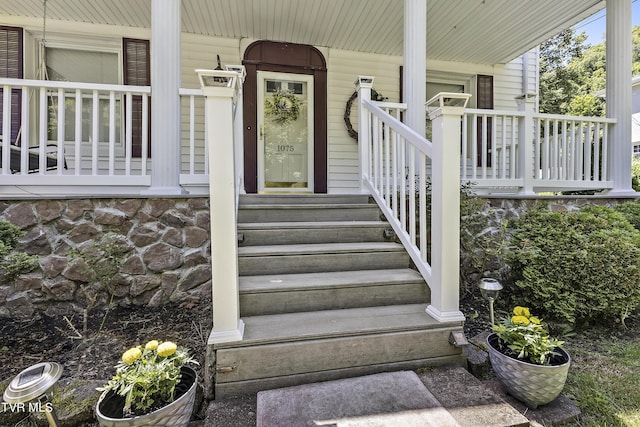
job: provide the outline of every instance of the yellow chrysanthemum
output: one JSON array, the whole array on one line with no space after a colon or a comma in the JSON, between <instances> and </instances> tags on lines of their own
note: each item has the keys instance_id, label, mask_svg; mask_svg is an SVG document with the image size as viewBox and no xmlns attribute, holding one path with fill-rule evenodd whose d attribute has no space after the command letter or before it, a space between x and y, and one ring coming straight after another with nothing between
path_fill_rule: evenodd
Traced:
<instances>
[{"instance_id":1,"label":"yellow chrysanthemum","mask_svg":"<svg viewBox=\"0 0 640 427\"><path fill-rule=\"evenodd\" d=\"M516 316L522 316L528 318L530 317L530 312L528 308L526 307L516 306L514 309L513 314Z\"/></svg>"},{"instance_id":2,"label":"yellow chrysanthemum","mask_svg":"<svg viewBox=\"0 0 640 427\"><path fill-rule=\"evenodd\" d=\"M154 350L158 348L159 343L157 340L153 340L146 343L145 348L145 350L149 350L150 351Z\"/></svg>"},{"instance_id":3,"label":"yellow chrysanthemum","mask_svg":"<svg viewBox=\"0 0 640 427\"><path fill-rule=\"evenodd\" d=\"M533 317L533 316L529 318L529 321L532 323L539 325L541 324L541 320L536 317Z\"/></svg>"},{"instance_id":4,"label":"yellow chrysanthemum","mask_svg":"<svg viewBox=\"0 0 640 427\"><path fill-rule=\"evenodd\" d=\"M177 348L177 346L175 343L167 341L168 342L164 342L158 346L157 351L158 355L163 357L167 357L172 355L176 352Z\"/></svg>"},{"instance_id":5,"label":"yellow chrysanthemum","mask_svg":"<svg viewBox=\"0 0 640 427\"><path fill-rule=\"evenodd\" d=\"M127 364L131 364L132 363L139 358L142 354L141 350L140 349L136 347L137 348L132 348L123 353L122 357L122 361Z\"/></svg>"},{"instance_id":6,"label":"yellow chrysanthemum","mask_svg":"<svg viewBox=\"0 0 640 427\"><path fill-rule=\"evenodd\" d=\"M526 326L530 324L530 322L528 318L524 316L520 315L516 315L511 318L511 320L512 324L520 326Z\"/></svg>"}]
</instances>

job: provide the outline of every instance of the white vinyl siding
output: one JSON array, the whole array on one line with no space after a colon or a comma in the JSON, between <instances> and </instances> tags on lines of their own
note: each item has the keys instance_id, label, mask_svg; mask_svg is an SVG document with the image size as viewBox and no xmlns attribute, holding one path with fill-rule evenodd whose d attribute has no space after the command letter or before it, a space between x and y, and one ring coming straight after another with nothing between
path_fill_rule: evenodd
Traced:
<instances>
[{"instance_id":1,"label":"white vinyl siding","mask_svg":"<svg viewBox=\"0 0 640 427\"><path fill-rule=\"evenodd\" d=\"M345 106L350 96L355 90L354 83L358 75L369 75L375 77L374 86L375 90L392 102L399 102L399 68L402 63L402 58L398 57L354 52L334 49L330 49L327 58L328 95L327 99L328 141L328 193L345 193L358 191L358 143L348 135L344 121ZM351 116L353 126L357 131L357 105L354 101Z\"/></svg>"}]
</instances>

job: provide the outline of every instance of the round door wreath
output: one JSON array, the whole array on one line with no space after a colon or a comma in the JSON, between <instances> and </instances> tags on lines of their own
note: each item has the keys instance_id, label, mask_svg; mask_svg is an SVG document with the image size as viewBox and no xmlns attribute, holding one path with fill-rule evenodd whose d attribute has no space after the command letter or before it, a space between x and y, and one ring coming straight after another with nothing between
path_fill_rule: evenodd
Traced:
<instances>
[{"instance_id":1,"label":"round door wreath","mask_svg":"<svg viewBox=\"0 0 640 427\"><path fill-rule=\"evenodd\" d=\"M350 97L346 104L344 116L345 125L349 136L357 141L358 139L358 132L353 128L350 117L351 113L352 105L358 95L357 91L354 91ZM371 91L371 100L376 101L384 101L389 98L383 96L378 92L373 89Z\"/></svg>"},{"instance_id":2,"label":"round door wreath","mask_svg":"<svg viewBox=\"0 0 640 427\"><path fill-rule=\"evenodd\" d=\"M265 112L276 124L285 125L296 121L300 112L301 102L292 91L279 89L273 93L272 97L265 100Z\"/></svg>"}]
</instances>

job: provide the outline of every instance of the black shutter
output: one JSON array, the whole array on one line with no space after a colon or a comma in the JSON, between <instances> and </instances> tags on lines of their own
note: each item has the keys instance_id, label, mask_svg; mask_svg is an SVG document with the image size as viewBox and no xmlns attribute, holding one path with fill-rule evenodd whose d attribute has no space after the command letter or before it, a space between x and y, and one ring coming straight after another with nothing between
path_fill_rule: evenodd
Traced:
<instances>
[{"instance_id":1,"label":"black shutter","mask_svg":"<svg viewBox=\"0 0 640 427\"><path fill-rule=\"evenodd\" d=\"M123 38L124 81L124 85L150 86L150 57L149 40L144 40ZM142 96L134 96L132 100L132 157L141 157L142 153ZM149 125L148 141L143 142L147 144L149 157L151 156L150 107L149 101L148 115Z\"/></svg>"},{"instance_id":2,"label":"black shutter","mask_svg":"<svg viewBox=\"0 0 640 427\"><path fill-rule=\"evenodd\" d=\"M494 109L494 99L493 76L485 75L477 75L477 91L476 95L477 107L479 109ZM491 159L492 147L492 118L488 116L486 123L487 124L486 129L483 129L482 118L478 116L477 137L477 166L482 166L482 140L483 134L486 135L487 145L487 150L486 154L487 162L487 166L491 167L492 163Z\"/></svg>"},{"instance_id":3,"label":"black shutter","mask_svg":"<svg viewBox=\"0 0 640 427\"><path fill-rule=\"evenodd\" d=\"M0 26L0 77L23 79L23 32L22 28ZM21 125L21 102L22 96L20 89L12 89L11 100L11 134L10 138L11 144L19 145L18 136ZM3 89L0 87L0 115L2 114L3 108ZM0 134L4 135L2 128L4 120L0 120Z\"/></svg>"}]
</instances>

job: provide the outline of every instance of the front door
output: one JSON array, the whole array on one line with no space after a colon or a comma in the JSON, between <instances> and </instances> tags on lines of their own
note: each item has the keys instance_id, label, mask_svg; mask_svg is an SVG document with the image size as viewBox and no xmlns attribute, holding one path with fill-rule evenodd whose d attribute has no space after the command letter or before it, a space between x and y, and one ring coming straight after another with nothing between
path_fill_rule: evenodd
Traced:
<instances>
[{"instance_id":1,"label":"front door","mask_svg":"<svg viewBox=\"0 0 640 427\"><path fill-rule=\"evenodd\" d=\"M257 78L258 174L258 191L262 193L283 192L313 192L314 114L314 80L312 75L257 71Z\"/></svg>"}]
</instances>

